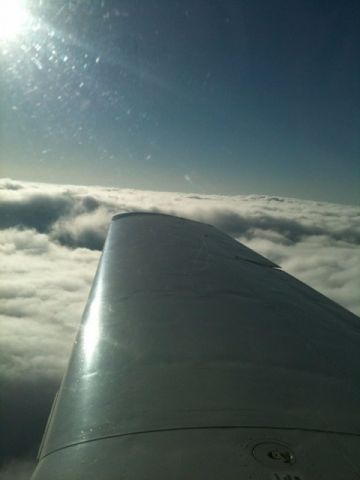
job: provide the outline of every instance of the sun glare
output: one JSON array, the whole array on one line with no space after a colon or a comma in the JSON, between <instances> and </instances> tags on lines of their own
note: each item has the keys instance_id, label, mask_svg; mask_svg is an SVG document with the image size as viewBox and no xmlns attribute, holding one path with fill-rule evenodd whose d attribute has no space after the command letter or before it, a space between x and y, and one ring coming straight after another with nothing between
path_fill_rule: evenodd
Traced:
<instances>
[{"instance_id":1,"label":"sun glare","mask_svg":"<svg viewBox=\"0 0 360 480\"><path fill-rule=\"evenodd\" d=\"M25 1L23 0L0 0L0 40L11 40L15 38L23 32L29 19L29 14L26 8Z\"/></svg>"}]
</instances>

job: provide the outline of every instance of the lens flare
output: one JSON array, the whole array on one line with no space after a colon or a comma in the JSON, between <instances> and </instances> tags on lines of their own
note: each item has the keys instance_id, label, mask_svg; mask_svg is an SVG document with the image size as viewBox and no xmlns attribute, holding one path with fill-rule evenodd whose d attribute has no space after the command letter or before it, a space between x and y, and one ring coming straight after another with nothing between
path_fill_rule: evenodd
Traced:
<instances>
[{"instance_id":1,"label":"lens flare","mask_svg":"<svg viewBox=\"0 0 360 480\"><path fill-rule=\"evenodd\" d=\"M30 16L25 4L24 0L0 0L0 40L5 41L13 40L18 36L25 31Z\"/></svg>"}]
</instances>

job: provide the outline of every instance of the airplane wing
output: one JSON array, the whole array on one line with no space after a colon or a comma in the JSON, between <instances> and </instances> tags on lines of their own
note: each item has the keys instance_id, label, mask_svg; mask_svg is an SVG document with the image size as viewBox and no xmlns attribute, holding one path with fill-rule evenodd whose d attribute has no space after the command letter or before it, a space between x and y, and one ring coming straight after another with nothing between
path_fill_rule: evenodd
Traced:
<instances>
[{"instance_id":1,"label":"airplane wing","mask_svg":"<svg viewBox=\"0 0 360 480\"><path fill-rule=\"evenodd\" d=\"M161 214L133 213L118 215L113 218L67 371L49 419L33 480L170 480L243 480L271 480L360 479L360 318L284 272L276 265L210 225Z\"/></svg>"}]
</instances>

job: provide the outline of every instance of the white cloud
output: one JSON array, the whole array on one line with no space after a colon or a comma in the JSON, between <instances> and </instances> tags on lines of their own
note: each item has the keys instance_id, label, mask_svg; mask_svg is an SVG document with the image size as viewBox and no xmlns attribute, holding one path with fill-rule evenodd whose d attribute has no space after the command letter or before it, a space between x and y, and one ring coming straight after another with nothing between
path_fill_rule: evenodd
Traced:
<instances>
[{"instance_id":1,"label":"white cloud","mask_svg":"<svg viewBox=\"0 0 360 480\"><path fill-rule=\"evenodd\" d=\"M0 284L0 318L1 328L0 349L3 353L0 368L0 377L35 376L60 376L64 368L71 346L72 341L96 267L100 252L83 249L70 249L52 242L48 236L32 230L19 230L12 228L2 231L0 237L0 265L1 277L6 280Z\"/></svg>"},{"instance_id":2,"label":"white cloud","mask_svg":"<svg viewBox=\"0 0 360 480\"><path fill-rule=\"evenodd\" d=\"M283 198L254 195L229 197L129 190L99 187L65 186L4 181L0 185L0 209L3 217L0 238L1 274L6 280L0 288L1 301L0 308L3 349L8 355L0 371L3 375L28 374L61 374L68 355L72 339L81 315L111 217L115 213L142 210L164 212L211 223L282 266L287 271L358 314L360 313L360 299L356 292L360 262L359 248L360 238L360 209L356 207Z\"/></svg>"}]
</instances>

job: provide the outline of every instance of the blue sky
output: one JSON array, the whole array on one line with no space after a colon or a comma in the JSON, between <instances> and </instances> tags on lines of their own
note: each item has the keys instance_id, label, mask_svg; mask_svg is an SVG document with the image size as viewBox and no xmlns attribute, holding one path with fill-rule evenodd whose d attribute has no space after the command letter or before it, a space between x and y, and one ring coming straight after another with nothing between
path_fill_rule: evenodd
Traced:
<instances>
[{"instance_id":1,"label":"blue sky","mask_svg":"<svg viewBox=\"0 0 360 480\"><path fill-rule=\"evenodd\" d=\"M359 3L354 1L340 2L236 1L194 0L64 1L44 2L24 0L22 5L29 13L26 25L12 39L0 39L1 95L0 118L0 174L14 178L62 183L100 184L122 187L232 194L271 194L358 204L360 179L359 50Z\"/></svg>"}]
</instances>

